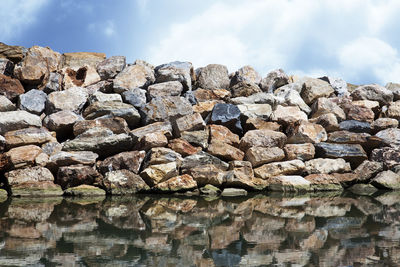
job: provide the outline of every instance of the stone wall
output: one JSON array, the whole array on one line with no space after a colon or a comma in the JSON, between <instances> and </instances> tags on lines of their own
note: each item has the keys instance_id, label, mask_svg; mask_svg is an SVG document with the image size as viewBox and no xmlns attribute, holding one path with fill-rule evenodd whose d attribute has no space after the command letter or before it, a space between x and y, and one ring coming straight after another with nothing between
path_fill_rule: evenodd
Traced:
<instances>
[{"instance_id":1,"label":"stone wall","mask_svg":"<svg viewBox=\"0 0 400 267\"><path fill-rule=\"evenodd\" d=\"M290 76L280 69L274 70L263 77L248 65L230 74L224 65L212 64L195 69L190 62L173 62L154 67L140 59L128 65L124 56L107 57L100 53L57 53L49 48L35 46L28 49L0 44L0 183L9 195L22 196L131 194L140 192L202 194L218 194L233 195L262 190L298 192L340 190L350 187L369 192L378 189L400 189L400 132L398 128L400 115L400 84L389 83L385 87L375 84L356 86L331 77L315 78Z\"/></svg>"}]
</instances>

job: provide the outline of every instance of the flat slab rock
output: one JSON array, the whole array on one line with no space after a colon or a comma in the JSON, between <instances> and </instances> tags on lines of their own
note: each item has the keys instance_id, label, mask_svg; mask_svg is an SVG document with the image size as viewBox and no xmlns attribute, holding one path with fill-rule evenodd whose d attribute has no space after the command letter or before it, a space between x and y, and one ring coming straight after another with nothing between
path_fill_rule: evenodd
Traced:
<instances>
[{"instance_id":1,"label":"flat slab rock","mask_svg":"<svg viewBox=\"0 0 400 267\"><path fill-rule=\"evenodd\" d=\"M311 182L305 179L301 176L278 176L268 179L269 184L268 188L272 191L290 192L313 191L313 190L311 186Z\"/></svg>"},{"instance_id":2,"label":"flat slab rock","mask_svg":"<svg viewBox=\"0 0 400 267\"><path fill-rule=\"evenodd\" d=\"M64 195L67 196L85 197L88 196L105 196L106 194L105 190L102 189L94 186L88 185L80 185L78 186L69 188L64 191Z\"/></svg>"}]
</instances>

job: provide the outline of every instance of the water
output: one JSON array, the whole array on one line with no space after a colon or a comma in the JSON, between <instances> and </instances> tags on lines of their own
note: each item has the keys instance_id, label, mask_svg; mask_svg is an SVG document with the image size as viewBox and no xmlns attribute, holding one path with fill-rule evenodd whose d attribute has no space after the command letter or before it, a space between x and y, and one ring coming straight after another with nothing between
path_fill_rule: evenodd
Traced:
<instances>
[{"instance_id":1,"label":"water","mask_svg":"<svg viewBox=\"0 0 400 267\"><path fill-rule=\"evenodd\" d=\"M0 204L0 266L278 266L400 266L400 192L381 192L372 197L325 193L318 195L254 195L242 198L205 199L200 197L154 196L142 195L120 198L94 198L90 199L68 198L40 198L34 199L14 198Z\"/></svg>"}]
</instances>

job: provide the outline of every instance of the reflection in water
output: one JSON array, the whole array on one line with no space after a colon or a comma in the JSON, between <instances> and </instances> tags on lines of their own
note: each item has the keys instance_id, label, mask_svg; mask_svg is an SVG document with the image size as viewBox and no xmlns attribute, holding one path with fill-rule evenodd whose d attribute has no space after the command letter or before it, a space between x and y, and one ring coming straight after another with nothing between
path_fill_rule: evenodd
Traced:
<instances>
[{"instance_id":1,"label":"reflection in water","mask_svg":"<svg viewBox=\"0 0 400 267\"><path fill-rule=\"evenodd\" d=\"M391 192L377 195L373 197L346 195L257 195L241 198L206 199L169 196L160 197L141 195L117 198L82 198L12 199L0 203L0 266L24 266L28 265L43 266L256 266L396 266L400 265L400 193Z\"/></svg>"}]
</instances>

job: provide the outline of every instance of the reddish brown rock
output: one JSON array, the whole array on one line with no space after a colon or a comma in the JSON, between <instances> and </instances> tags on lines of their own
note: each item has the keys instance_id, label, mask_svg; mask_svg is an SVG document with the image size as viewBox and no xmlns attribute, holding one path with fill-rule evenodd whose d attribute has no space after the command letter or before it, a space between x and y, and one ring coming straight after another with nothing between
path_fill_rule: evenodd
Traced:
<instances>
[{"instance_id":1,"label":"reddish brown rock","mask_svg":"<svg viewBox=\"0 0 400 267\"><path fill-rule=\"evenodd\" d=\"M101 173L104 174L107 172L118 170L125 169L137 174L145 157L145 151L128 151L126 152L122 152L113 156L107 158L103 161L98 164L98 168Z\"/></svg>"},{"instance_id":2,"label":"reddish brown rock","mask_svg":"<svg viewBox=\"0 0 400 267\"><path fill-rule=\"evenodd\" d=\"M0 75L0 94L6 96L9 100L14 101L15 101L18 96L25 93L25 91L22 85L19 80L11 78L11 77L1 74Z\"/></svg>"},{"instance_id":3,"label":"reddish brown rock","mask_svg":"<svg viewBox=\"0 0 400 267\"><path fill-rule=\"evenodd\" d=\"M304 144L286 144L284 147L285 154L286 156L286 160L292 160L297 159L305 161L308 160L313 159L315 154L315 149L312 143L306 143Z\"/></svg>"},{"instance_id":4,"label":"reddish brown rock","mask_svg":"<svg viewBox=\"0 0 400 267\"><path fill-rule=\"evenodd\" d=\"M203 130L205 127L205 123L202 117L199 113L193 113L195 114L190 114L177 119L176 122L176 129L178 134L185 131L190 131Z\"/></svg>"},{"instance_id":5,"label":"reddish brown rock","mask_svg":"<svg viewBox=\"0 0 400 267\"><path fill-rule=\"evenodd\" d=\"M321 125L312 123L305 121L299 121L287 127L287 132L288 138L287 143L316 143L323 142L327 140L327 134L325 130Z\"/></svg>"},{"instance_id":6,"label":"reddish brown rock","mask_svg":"<svg viewBox=\"0 0 400 267\"><path fill-rule=\"evenodd\" d=\"M308 117L307 114L300 110L301 109L297 106L284 106L278 105L278 106L272 114L271 116L271 120L276 122L288 124L293 123L297 121L304 120L308 121Z\"/></svg>"},{"instance_id":7,"label":"reddish brown rock","mask_svg":"<svg viewBox=\"0 0 400 267\"><path fill-rule=\"evenodd\" d=\"M52 141L56 141L54 131L53 133L49 132L46 128L36 128L30 127L32 128L25 128L20 130L10 131L5 133L4 137L6 141L6 146L9 148L25 145L40 145L44 143Z\"/></svg>"},{"instance_id":8,"label":"reddish brown rock","mask_svg":"<svg viewBox=\"0 0 400 267\"><path fill-rule=\"evenodd\" d=\"M140 173L140 176L148 185L153 186L161 182L168 180L168 179L179 175L177 162L171 162L167 163L154 165L150 165Z\"/></svg>"},{"instance_id":9,"label":"reddish brown rock","mask_svg":"<svg viewBox=\"0 0 400 267\"><path fill-rule=\"evenodd\" d=\"M208 184L210 184L218 187L221 186L224 180L224 175L225 173L221 171L221 169L216 166L212 164L208 164L204 165L195 167L189 169L189 173L197 183L199 187L204 186Z\"/></svg>"},{"instance_id":10,"label":"reddish brown rock","mask_svg":"<svg viewBox=\"0 0 400 267\"><path fill-rule=\"evenodd\" d=\"M371 123L371 126L374 134L382 130L384 130L390 128L397 128L399 125L399 123L397 119L389 118L378 118L378 119Z\"/></svg>"},{"instance_id":11,"label":"reddish brown rock","mask_svg":"<svg viewBox=\"0 0 400 267\"><path fill-rule=\"evenodd\" d=\"M64 189L77 186L84 184L91 185L95 183L99 183L102 179L102 175L98 172L93 167L85 165L71 165L69 166L63 166L59 168L57 174L56 183L60 185Z\"/></svg>"},{"instance_id":12,"label":"reddish brown rock","mask_svg":"<svg viewBox=\"0 0 400 267\"><path fill-rule=\"evenodd\" d=\"M370 123L374 120L375 116L374 112L369 108L361 106L359 106L351 104L344 104L346 105L342 105L344 111L345 111L347 120L355 120L359 121L370 122Z\"/></svg>"},{"instance_id":13,"label":"reddish brown rock","mask_svg":"<svg viewBox=\"0 0 400 267\"><path fill-rule=\"evenodd\" d=\"M253 167L257 167L263 164L264 164L276 161L280 161L285 158L285 154L283 150L278 147L272 147L268 148L262 147L252 147L247 150L245 157L252 165Z\"/></svg>"},{"instance_id":14,"label":"reddish brown rock","mask_svg":"<svg viewBox=\"0 0 400 267\"><path fill-rule=\"evenodd\" d=\"M193 92L197 100L197 101L202 102L212 100L227 100L231 95L230 91L223 89L211 89L213 90L199 88Z\"/></svg>"},{"instance_id":15,"label":"reddish brown rock","mask_svg":"<svg viewBox=\"0 0 400 267\"><path fill-rule=\"evenodd\" d=\"M324 127L327 132L329 132L336 131L340 129L338 121L336 116L332 113L327 113L315 118L309 120L309 122L315 123L320 125Z\"/></svg>"},{"instance_id":16,"label":"reddish brown rock","mask_svg":"<svg viewBox=\"0 0 400 267\"><path fill-rule=\"evenodd\" d=\"M155 147L163 147L167 145L168 144L168 140L166 136L161 132L159 131L160 132L156 132L148 134L142 137L136 145L135 148L137 150L148 150Z\"/></svg>"},{"instance_id":17,"label":"reddish brown rock","mask_svg":"<svg viewBox=\"0 0 400 267\"><path fill-rule=\"evenodd\" d=\"M254 146L265 147L274 147L276 146L282 148L286 142L288 140L287 139L286 135L280 132L273 131L269 130L251 130L246 133L242 138L240 142L240 146L239 146L241 150L246 152L249 148Z\"/></svg>"},{"instance_id":18,"label":"reddish brown rock","mask_svg":"<svg viewBox=\"0 0 400 267\"><path fill-rule=\"evenodd\" d=\"M339 121L345 120L346 119L346 115L342 108L329 98L322 97L322 98L317 99L312 106L312 118L316 118L322 115L333 113L335 116Z\"/></svg>"},{"instance_id":19,"label":"reddish brown rock","mask_svg":"<svg viewBox=\"0 0 400 267\"><path fill-rule=\"evenodd\" d=\"M185 173L184 175L173 177L164 182L162 182L156 185L153 189L157 191L166 192L182 192L192 190L196 188L197 188L197 184L195 180L190 175L186 174Z\"/></svg>"},{"instance_id":20,"label":"reddish brown rock","mask_svg":"<svg viewBox=\"0 0 400 267\"><path fill-rule=\"evenodd\" d=\"M213 110L214 106L218 103L225 103L221 100L211 100L207 101L201 101L197 103L197 104L193 106L193 111L202 115L203 119L204 118Z\"/></svg>"},{"instance_id":21,"label":"reddish brown rock","mask_svg":"<svg viewBox=\"0 0 400 267\"><path fill-rule=\"evenodd\" d=\"M209 130L210 142L219 141L234 146L238 146L239 142L239 136L233 133L227 127L220 125L216 125L212 124L207 126Z\"/></svg>"},{"instance_id":22,"label":"reddish brown rock","mask_svg":"<svg viewBox=\"0 0 400 267\"><path fill-rule=\"evenodd\" d=\"M368 141L368 137L370 137L370 135L366 133L357 133L346 131L337 131L329 133L328 138L328 142L334 143L349 144L358 144L365 145Z\"/></svg>"},{"instance_id":23,"label":"reddish brown rock","mask_svg":"<svg viewBox=\"0 0 400 267\"><path fill-rule=\"evenodd\" d=\"M290 161L276 162L265 164L255 169L254 170L255 176L263 179L267 179L276 176L284 175L299 174L304 170L305 166L303 162L299 160L292 160Z\"/></svg>"},{"instance_id":24,"label":"reddish brown rock","mask_svg":"<svg viewBox=\"0 0 400 267\"><path fill-rule=\"evenodd\" d=\"M246 121L246 128L249 130L259 129L257 130L265 129L275 131L281 131L282 127L279 123L275 122L266 121L260 118L248 118Z\"/></svg>"},{"instance_id":25,"label":"reddish brown rock","mask_svg":"<svg viewBox=\"0 0 400 267\"><path fill-rule=\"evenodd\" d=\"M215 141L211 143L210 143L207 150L210 154L221 158L228 161L233 160L243 160L244 156L244 152L239 149L232 146L221 141Z\"/></svg>"},{"instance_id":26,"label":"reddish brown rock","mask_svg":"<svg viewBox=\"0 0 400 267\"><path fill-rule=\"evenodd\" d=\"M77 121L73 126L73 130L74 136L77 136L85 131L95 127L101 127L110 129L114 134L128 133L129 131L128 125L124 119L119 117L114 117L116 118L101 118L93 120L87 120Z\"/></svg>"},{"instance_id":27,"label":"reddish brown rock","mask_svg":"<svg viewBox=\"0 0 400 267\"><path fill-rule=\"evenodd\" d=\"M35 164L35 159L42 151L40 147L33 145L25 145L27 146L22 146L10 149L6 154L8 158L9 168L12 169L22 168L32 166L36 165Z\"/></svg>"},{"instance_id":28,"label":"reddish brown rock","mask_svg":"<svg viewBox=\"0 0 400 267\"><path fill-rule=\"evenodd\" d=\"M183 156L187 156L195 154L203 149L200 148L202 147L195 147L185 140L180 138L176 139L174 139L169 141L168 147L175 151Z\"/></svg>"}]
</instances>

